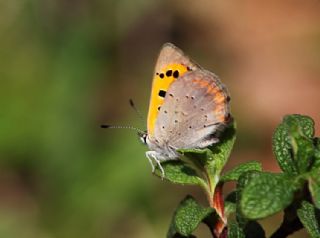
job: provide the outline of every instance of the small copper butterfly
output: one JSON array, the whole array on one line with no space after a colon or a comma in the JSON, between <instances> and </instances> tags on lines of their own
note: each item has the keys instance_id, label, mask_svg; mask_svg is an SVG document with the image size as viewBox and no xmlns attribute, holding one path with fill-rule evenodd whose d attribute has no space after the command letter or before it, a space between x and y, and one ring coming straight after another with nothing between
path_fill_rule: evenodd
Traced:
<instances>
[{"instance_id":1,"label":"small copper butterfly","mask_svg":"<svg viewBox=\"0 0 320 238\"><path fill-rule=\"evenodd\" d=\"M183 51L171 43L165 43L161 50L155 68L153 78L147 123L147 132L140 135L142 142L146 144L150 150L146 152L146 156L150 162L154 172L154 166L153 161L156 162L164 175L160 162L178 159L179 157L178 149L204 148L218 142L220 133L232 120L230 113L230 97L226 88L215 74L209 71L204 69L184 54Z\"/></svg>"}]
</instances>

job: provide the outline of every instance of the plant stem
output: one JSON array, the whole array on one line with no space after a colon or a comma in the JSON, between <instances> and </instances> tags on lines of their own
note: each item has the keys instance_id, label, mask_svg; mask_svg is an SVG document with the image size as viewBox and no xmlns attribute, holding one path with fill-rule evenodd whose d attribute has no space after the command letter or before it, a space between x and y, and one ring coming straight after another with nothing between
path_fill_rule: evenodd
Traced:
<instances>
[{"instance_id":1,"label":"plant stem","mask_svg":"<svg viewBox=\"0 0 320 238\"><path fill-rule=\"evenodd\" d=\"M223 189L222 191L223 185L223 183L217 183L218 179L217 177L212 177L207 173L206 172L206 176L208 184L208 190L206 191L210 207L214 209L220 218L211 226L212 230L212 234L216 237L225 237L224 232L227 222L227 218L225 217L224 208Z\"/></svg>"},{"instance_id":2,"label":"plant stem","mask_svg":"<svg viewBox=\"0 0 320 238\"><path fill-rule=\"evenodd\" d=\"M221 183L216 186L215 191L213 197L213 206L214 208L217 212L224 223L226 223L226 218L224 212L224 202L222 189L223 185L222 183Z\"/></svg>"},{"instance_id":3,"label":"plant stem","mask_svg":"<svg viewBox=\"0 0 320 238\"><path fill-rule=\"evenodd\" d=\"M224 202L222 189L223 187L223 183L219 183L215 188L215 189L212 200L212 207L215 209L219 216L219 219L215 226L215 228L214 230L217 237L221 237L222 234L225 228L227 223L227 219L224 212Z\"/></svg>"}]
</instances>

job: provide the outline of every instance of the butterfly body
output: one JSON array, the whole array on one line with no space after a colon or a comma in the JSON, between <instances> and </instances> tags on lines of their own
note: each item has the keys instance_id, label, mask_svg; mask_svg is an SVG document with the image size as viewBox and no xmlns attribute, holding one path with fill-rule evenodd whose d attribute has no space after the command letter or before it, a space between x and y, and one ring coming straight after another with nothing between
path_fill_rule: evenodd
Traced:
<instances>
[{"instance_id":1,"label":"butterfly body","mask_svg":"<svg viewBox=\"0 0 320 238\"><path fill-rule=\"evenodd\" d=\"M190 59L179 49L170 43L166 43L163 47L158 58L155 70L150 101L147 125L148 128L147 133L142 136L143 141L147 144L150 150L146 154L153 168L152 160L156 161L163 173L164 173L160 164L162 161L178 159L179 157L178 149L205 148L219 141L219 134L228 124L231 120L229 103L230 97L227 90L216 75L202 68Z\"/></svg>"}]
</instances>

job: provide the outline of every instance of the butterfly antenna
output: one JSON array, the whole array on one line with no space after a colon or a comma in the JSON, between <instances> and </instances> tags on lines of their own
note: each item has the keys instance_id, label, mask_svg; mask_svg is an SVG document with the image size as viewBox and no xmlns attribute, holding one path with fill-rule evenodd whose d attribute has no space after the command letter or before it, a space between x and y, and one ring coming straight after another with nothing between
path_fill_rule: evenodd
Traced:
<instances>
[{"instance_id":1,"label":"butterfly antenna","mask_svg":"<svg viewBox=\"0 0 320 238\"><path fill-rule=\"evenodd\" d=\"M141 112L139 111L141 110L138 110L134 103L132 99L129 99L129 102L131 107L136 113L140 119L142 123L143 121L144 125L146 123L144 117L143 117Z\"/></svg>"},{"instance_id":2,"label":"butterfly antenna","mask_svg":"<svg viewBox=\"0 0 320 238\"><path fill-rule=\"evenodd\" d=\"M105 124L101 125L101 128L108 129L128 129L136 131L140 134L144 134L145 132L142 130L138 128L131 126L126 126L110 125Z\"/></svg>"}]
</instances>

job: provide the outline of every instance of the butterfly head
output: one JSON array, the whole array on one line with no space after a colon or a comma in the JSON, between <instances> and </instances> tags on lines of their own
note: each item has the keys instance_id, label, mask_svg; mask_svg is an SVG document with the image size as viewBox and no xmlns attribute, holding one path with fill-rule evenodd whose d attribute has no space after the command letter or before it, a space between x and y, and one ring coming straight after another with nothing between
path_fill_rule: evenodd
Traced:
<instances>
[{"instance_id":1,"label":"butterfly head","mask_svg":"<svg viewBox=\"0 0 320 238\"><path fill-rule=\"evenodd\" d=\"M140 139L140 140L143 144L147 144L147 139L148 135L147 131L138 131L138 135Z\"/></svg>"}]
</instances>

